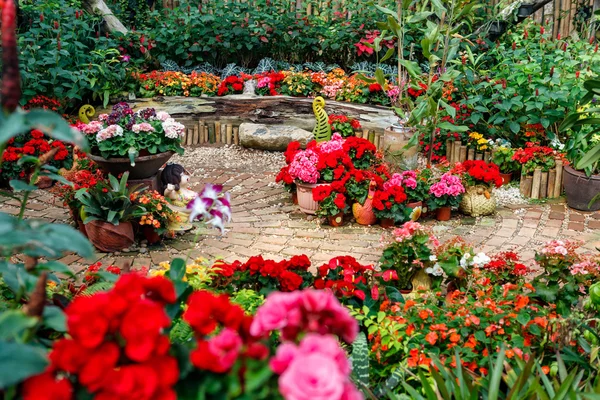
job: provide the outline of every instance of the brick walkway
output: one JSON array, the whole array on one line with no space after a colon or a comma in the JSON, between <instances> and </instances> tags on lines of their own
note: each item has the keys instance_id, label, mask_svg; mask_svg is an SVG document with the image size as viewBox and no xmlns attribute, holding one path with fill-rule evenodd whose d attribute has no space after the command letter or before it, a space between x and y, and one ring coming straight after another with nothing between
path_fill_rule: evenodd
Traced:
<instances>
[{"instance_id":1,"label":"brick walkway","mask_svg":"<svg viewBox=\"0 0 600 400\"><path fill-rule=\"evenodd\" d=\"M340 228L334 228L319 224L318 218L310 220L291 203L290 196L278 185L274 183L275 174L271 172L259 174L233 170L203 170L193 176L194 188L200 190L206 182L223 184L232 194L233 221L228 227L228 232L222 238L216 231L200 229L197 242L195 233L189 233L157 246L145 247L129 253L98 253L95 260L82 260L73 255L67 255L61 260L78 270L100 259L105 266L113 264L120 265L127 261L136 266L154 265L177 256L205 257L209 259L222 258L228 261L244 260L251 256L261 254L266 258L279 259L298 254L306 254L315 265L339 255L351 255L366 263L376 262L381 252L380 242L383 235L390 233L378 226L366 227L352 223ZM519 206L499 209L495 216L481 218L455 217L450 221L443 223L427 219L420 222L433 226L434 232L442 241L458 234L488 254L511 249L520 252L524 261L533 259L535 250L540 248L548 240L560 238L578 239L585 243L581 252L596 252L595 248L600 246L600 213L580 213L569 209L563 204L558 202L554 204ZM33 195L25 215L29 217L61 222L68 222L68 211L47 191L37 191ZM17 215L18 209L14 200L4 200L0 205L2 211Z\"/></svg>"}]
</instances>

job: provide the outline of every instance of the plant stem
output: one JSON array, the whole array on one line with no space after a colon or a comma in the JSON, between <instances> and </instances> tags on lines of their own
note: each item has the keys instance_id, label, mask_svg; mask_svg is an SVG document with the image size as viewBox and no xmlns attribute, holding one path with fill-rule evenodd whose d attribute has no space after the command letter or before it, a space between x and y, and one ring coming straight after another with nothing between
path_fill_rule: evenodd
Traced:
<instances>
[{"instance_id":1,"label":"plant stem","mask_svg":"<svg viewBox=\"0 0 600 400\"><path fill-rule=\"evenodd\" d=\"M26 205L29 197L31 193L31 191L25 191L22 202L21 203L20 211L18 216L18 220L21 221L23 220ZM40 170L40 166L38 165L32 174L30 178L29 185L33 185L37 179L39 175Z\"/></svg>"}]
</instances>

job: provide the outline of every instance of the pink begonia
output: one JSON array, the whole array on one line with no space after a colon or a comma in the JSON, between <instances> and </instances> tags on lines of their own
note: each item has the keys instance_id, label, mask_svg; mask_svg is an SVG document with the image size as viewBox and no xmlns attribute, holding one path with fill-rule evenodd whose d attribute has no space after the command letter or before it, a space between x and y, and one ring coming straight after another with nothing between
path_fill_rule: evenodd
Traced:
<instances>
[{"instance_id":1,"label":"pink begonia","mask_svg":"<svg viewBox=\"0 0 600 400\"><path fill-rule=\"evenodd\" d=\"M154 132L155 130L153 126L150 124L145 122L140 124L135 124L132 126L132 130L134 133L145 132Z\"/></svg>"},{"instance_id":2,"label":"pink begonia","mask_svg":"<svg viewBox=\"0 0 600 400\"><path fill-rule=\"evenodd\" d=\"M392 187L396 186L407 187L405 188L415 189L417 186L417 181L416 179L417 175L415 171L404 171L402 174L396 173L392 175L391 179L390 179L384 183L383 188L385 191Z\"/></svg>"},{"instance_id":3,"label":"pink begonia","mask_svg":"<svg viewBox=\"0 0 600 400\"><path fill-rule=\"evenodd\" d=\"M351 366L344 351L333 336L327 335L307 334L297 347L290 343L283 343L278 349L276 354L271 360L270 366L274 372L281 375L279 379L279 388L280 392L286 400L322 399L333 400L339 399L354 400L362 399L362 395L358 392L350 380Z\"/></svg>"},{"instance_id":4,"label":"pink begonia","mask_svg":"<svg viewBox=\"0 0 600 400\"><path fill-rule=\"evenodd\" d=\"M329 98L334 99L336 98L338 91L340 91L343 86L343 81L339 80L341 81L334 82L333 84L324 86L321 92L324 95Z\"/></svg>"},{"instance_id":5,"label":"pink begonia","mask_svg":"<svg viewBox=\"0 0 600 400\"><path fill-rule=\"evenodd\" d=\"M122 136L123 134L123 129L121 126L117 125L111 125L106 128L98 132L96 136L96 140L99 142L109 139L116 136Z\"/></svg>"},{"instance_id":6,"label":"pink begonia","mask_svg":"<svg viewBox=\"0 0 600 400\"><path fill-rule=\"evenodd\" d=\"M390 86L388 91L387 92L387 96L389 97L392 104L397 102L398 99L401 91L399 86Z\"/></svg>"},{"instance_id":7,"label":"pink begonia","mask_svg":"<svg viewBox=\"0 0 600 400\"><path fill-rule=\"evenodd\" d=\"M561 256L565 256L569 253L567 247L572 246L572 243L568 241L556 240L548 242L545 246L541 251L541 253L549 256L553 256L557 255Z\"/></svg>"},{"instance_id":8,"label":"pink begonia","mask_svg":"<svg viewBox=\"0 0 600 400\"><path fill-rule=\"evenodd\" d=\"M440 181L434 184L430 188L429 193L434 195L435 197L439 198L443 196L447 196L456 197L463 193L465 193L465 189L459 177L446 172L440 179Z\"/></svg>"},{"instance_id":9,"label":"pink begonia","mask_svg":"<svg viewBox=\"0 0 600 400\"><path fill-rule=\"evenodd\" d=\"M209 351L217 358L222 369L227 370L233 366L238 358L241 349L243 344L242 340L237 331L229 328L225 328L217 335L212 338L209 342Z\"/></svg>"},{"instance_id":10,"label":"pink begonia","mask_svg":"<svg viewBox=\"0 0 600 400\"><path fill-rule=\"evenodd\" d=\"M160 111L156 113L156 117L155 118L159 120L164 122L171 118L171 117L168 113L163 111Z\"/></svg>"},{"instance_id":11,"label":"pink begonia","mask_svg":"<svg viewBox=\"0 0 600 400\"><path fill-rule=\"evenodd\" d=\"M342 137L339 133L335 132L332 136L331 140L319 143L319 151L324 154L329 154L336 151L343 150L343 144L345 140Z\"/></svg>"},{"instance_id":12,"label":"pink begonia","mask_svg":"<svg viewBox=\"0 0 600 400\"><path fill-rule=\"evenodd\" d=\"M94 134L98 133L102 128L103 130L103 123L99 121L92 121L87 124L82 124L80 127L81 131L85 134Z\"/></svg>"},{"instance_id":13,"label":"pink begonia","mask_svg":"<svg viewBox=\"0 0 600 400\"><path fill-rule=\"evenodd\" d=\"M590 260L586 260L579 263L573 265L569 268L572 275L586 275L596 273L599 269L598 264Z\"/></svg>"},{"instance_id":14,"label":"pink begonia","mask_svg":"<svg viewBox=\"0 0 600 400\"><path fill-rule=\"evenodd\" d=\"M183 137L185 132L185 127L182 123L176 122L173 118L169 118L162 123L163 130L166 137L172 139L177 139Z\"/></svg>"},{"instance_id":15,"label":"pink begonia","mask_svg":"<svg viewBox=\"0 0 600 400\"><path fill-rule=\"evenodd\" d=\"M317 153L309 149L308 150L300 151L296 154L289 168L289 173L292 178L301 180L306 183L316 183L320 177L320 173L317 169L317 164L319 160Z\"/></svg>"},{"instance_id":16,"label":"pink begonia","mask_svg":"<svg viewBox=\"0 0 600 400\"><path fill-rule=\"evenodd\" d=\"M257 83L257 88L263 88L268 86L270 82L270 78L268 77L263 77L259 79Z\"/></svg>"},{"instance_id":17,"label":"pink begonia","mask_svg":"<svg viewBox=\"0 0 600 400\"><path fill-rule=\"evenodd\" d=\"M261 336L275 330L281 330L281 335L284 340L294 340L301 332L312 332L322 334L335 334L348 343L353 342L358 332L358 324L348 311L330 291L321 291L309 289L300 292L280 293L276 292L269 295L263 305L258 309L249 332L254 336Z\"/></svg>"},{"instance_id":18,"label":"pink begonia","mask_svg":"<svg viewBox=\"0 0 600 400\"><path fill-rule=\"evenodd\" d=\"M396 241L400 242L406 239L410 239L417 232L423 231L423 227L420 223L412 221L407 221L409 222L404 223L401 227L394 230L393 233Z\"/></svg>"},{"instance_id":19,"label":"pink begonia","mask_svg":"<svg viewBox=\"0 0 600 400\"><path fill-rule=\"evenodd\" d=\"M105 113L104 114L100 114L98 117L98 120L102 122L106 121L108 119L109 115Z\"/></svg>"}]
</instances>

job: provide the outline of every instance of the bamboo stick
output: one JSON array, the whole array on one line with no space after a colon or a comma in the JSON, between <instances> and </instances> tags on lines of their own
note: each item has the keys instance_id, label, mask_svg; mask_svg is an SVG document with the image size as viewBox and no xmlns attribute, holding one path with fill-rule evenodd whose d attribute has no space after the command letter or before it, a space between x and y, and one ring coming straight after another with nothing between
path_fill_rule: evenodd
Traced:
<instances>
[{"instance_id":1,"label":"bamboo stick","mask_svg":"<svg viewBox=\"0 0 600 400\"><path fill-rule=\"evenodd\" d=\"M481 153L476 153L475 156L475 160L482 160L483 158L483 154Z\"/></svg>"},{"instance_id":2,"label":"bamboo stick","mask_svg":"<svg viewBox=\"0 0 600 400\"><path fill-rule=\"evenodd\" d=\"M539 168L535 168L532 181L531 194L531 198L534 199L539 199L540 197L541 174L541 168L537 167Z\"/></svg>"},{"instance_id":3,"label":"bamboo stick","mask_svg":"<svg viewBox=\"0 0 600 400\"><path fill-rule=\"evenodd\" d=\"M209 134L208 125L203 124L202 128L203 130L203 136L204 140L203 141L204 143L208 143L209 141Z\"/></svg>"},{"instance_id":4,"label":"bamboo stick","mask_svg":"<svg viewBox=\"0 0 600 400\"><path fill-rule=\"evenodd\" d=\"M368 139L370 142L374 144L375 140L375 132L373 131L369 131L368 135Z\"/></svg>"},{"instance_id":5,"label":"bamboo stick","mask_svg":"<svg viewBox=\"0 0 600 400\"><path fill-rule=\"evenodd\" d=\"M369 130L365 128L363 128L362 132L362 136L363 138L368 140L369 138Z\"/></svg>"},{"instance_id":6,"label":"bamboo stick","mask_svg":"<svg viewBox=\"0 0 600 400\"><path fill-rule=\"evenodd\" d=\"M460 161L461 163L467 160L467 148L465 145L461 145L460 148L459 152L460 156Z\"/></svg>"},{"instance_id":7,"label":"bamboo stick","mask_svg":"<svg viewBox=\"0 0 600 400\"><path fill-rule=\"evenodd\" d=\"M219 121L215 121L214 126L214 143L220 143L221 137L221 124Z\"/></svg>"},{"instance_id":8,"label":"bamboo stick","mask_svg":"<svg viewBox=\"0 0 600 400\"><path fill-rule=\"evenodd\" d=\"M452 145L453 147L453 142L451 139L447 139L446 142L446 158L448 162L451 162L451 160L453 152Z\"/></svg>"},{"instance_id":9,"label":"bamboo stick","mask_svg":"<svg viewBox=\"0 0 600 400\"><path fill-rule=\"evenodd\" d=\"M376 134L375 132L375 143L377 150L382 150L383 146L383 137L381 133L377 132Z\"/></svg>"},{"instance_id":10,"label":"bamboo stick","mask_svg":"<svg viewBox=\"0 0 600 400\"><path fill-rule=\"evenodd\" d=\"M491 156L490 152L486 151L487 152L484 152L483 156L483 160L487 163L489 163L491 158Z\"/></svg>"},{"instance_id":11,"label":"bamboo stick","mask_svg":"<svg viewBox=\"0 0 600 400\"><path fill-rule=\"evenodd\" d=\"M227 125L226 132L226 143L227 145L231 145L232 143L232 137L233 129L232 125Z\"/></svg>"},{"instance_id":12,"label":"bamboo stick","mask_svg":"<svg viewBox=\"0 0 600 400\"><path fill-rule=\"evenodd\" d=\"M209 143L215 143L215 125L214 123L210 123L206 126L208 126L208 130L209 134L208 133L209 139Z\"/></svg>"},{"instance_id":13,"label":"bamboo stick","mask_svg":"<svg viewBox=\"0 0 600 400\"><path fill-rule=\"evenodd\" d=\"M526 176L522 175L522 173L519 173L520 180L519 178L519 180L520 194L525 197L525 193Z\"/></svg>"},{"instance_id":14,"label":"bamboo stick","mask_svg":"<svg viewBox=\"0 0 600 400\"><path fill-rule=\"evenodd\" d=\"M467 159L470 160L474 160L475 158L475 150L474 148L470 148L469 150L468 148L468 154Z\"/></svg>"},{"instance_id":15,"label":"bamboo stick","mask_svg":"<svg viewBox=\"0 0 600 400\"><path fill-rule=\"evenodd\" d=\"M562 191L563 169L563 161L557 158L556 163L556 173L554 190L553 195L554 198L560 197Z\"/></svg>"},{"instance_id":16,"label":"bamboo stick","mask_svg":"<svg viewBox=\"0 0 600 400\"><path fill-rule=\"evenodd\" d=\"M547 198L548 192L548 179L549 173L547 172L542 172L541 175L541 180L539 194L539 198Z\"/></svg>"},{"instance_id":17,"label":"bamboo stick","mask_svg":"<svg viewBox=\"0 0 600 400\"><path fill-rule=\"evenodd\" d=\"M362 138L363 137L363 133L362 130L356 130L355 132L355 136L359 138Z\"/></svg>"},{"instance_id":18,"label":"bamboo stick","mask_svg":"<svg viewBox=\"0 0 600 400\"><path fill-rule=\"evenodd\" d=\"M556 174L556 169L551 169L548 174L548 178L547 197L550 198L554 198L554 193Z\"/></svg>"},{"instance_id":19,"label":"bamboo stick","mask_svg":"<svg viewBox=\"0 0 600 400\"><path fill-rule=\"evenodd\" d=\"M187 128L186 131L184 141L183 139L182 143L187 146L191 145L190 140L191 142L190 136L190 132L193 136L193 129L191 128Z\"/></svg>"},{"instance_id":20,"label":"bamboo stick","mask_svg":"<svg viewBox=\"0 0 600 400\"><path fill-rule=\"evenodd\" d=\"M220 139L220 143L226 143L226 130L228 125L226 124L222 124L221 126Z\"/></svg>"},{"instance_id":21,"label":"bamboo stick","mask_svg":"<svg viewBox=\"0 0 600 400\"><path fill-rule=\"evenodd\" d=\"M233 129L233 133L234 143L235 145L239 145L239 127L234 127Z\"/></svg>"},{"instance_id":22,"label":"bamboo stick","mask_svg":"<svg viewBox=\"0 0 600 400\"><path fill-rule=\"evenodd\" d=\"M461 142L457 140L453 142L453 150L452 163L455 163L460 161L460 154Z\"/></svg>"},{"instance_id":23,"label":"bamboo stick","mask_svg":"<svg viewBox=\"0 0 600 400\"><path fill-rule=\"evenodd\" d=\"M524 190L524 194L523 192L524 197L530 198L531 196L532 190L532 186L533 176L529 175L525 177Z\"/></svg>"},{"instance_id":24,"label":"bamboo stick","mask_svg":"<svg viewBox=\"0 0 600 400\"><path fill-rule=\"evenodd\" d=\"M197 126L196 125L193 129L193 143L194 145L198 145L200 143L199 136L199 130Z\"/></svg>"}]
</instances>

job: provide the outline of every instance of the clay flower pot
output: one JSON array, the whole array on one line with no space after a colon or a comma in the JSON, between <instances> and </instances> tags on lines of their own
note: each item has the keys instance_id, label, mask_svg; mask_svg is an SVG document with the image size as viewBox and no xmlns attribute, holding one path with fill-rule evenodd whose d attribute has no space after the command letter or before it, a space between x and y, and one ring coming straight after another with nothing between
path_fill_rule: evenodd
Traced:
<instances>
[{"instance_id":1,"label":"clay flower pot","mask_svg":"<svg viewBox=\"0 0 600 400\"><path fill-rule=\"evenodd\" d=\"M393 228L395 225L395 223L393 219L389 218L383 218L385 219L381 219L380 222L379 221L381 227L384 228L388 229L389 228Z\"/></svg>"},{"instance_id":2,"label":"clay flower pot","mask_svg":"<svg viewBox=\"0 0 600 400\"><path fill-rule=\"evenodd\" d=\"M132 225L130 222L122 222L118 225L114 225L106 222L96 220L90 222L85 225L86 232L91 243L98 249L104 252L115 252L131 246L134 242L134 233Z\"/></svg>"},{"instance_id":3,"label":"clay flower pot","mask_svg":"<svg viewBox=\"0 0 600 400\"><path fill-rule=\"evenodd\" d=\"M342 211L334 216L328 216L328 221L331 226L336 227L342 226L344 222L344 215Z\"/></svg>"},{"instance_id":4,"label":"clay flower pot","mask_svg":"<svg viewBox=\"0 0 600 400\"><path fill-rule=\"evenodd\" d=\"M169 152L160 153L152 155L140 156L135 159L135 165L131 166L129 158L112 158L106 159L100 156L89 154L88 157L99 165L102 170L115 176L117 176L128 171L130 172L129 179L143 179L154 176L163 165L173 156L174 152L168 151ZM140 154L144 154L142 151Z\"/></svg>"},{"instance_id":5,"label":"clay flower pot","mask_svg":"<svg viewBox=\"0 0 600 400\"><path fill-rule=\"evenodd\" d=\"M571 208L582 211L595 211L600 210L600 201L595 201L590 208L590 203L595 196L600 192L600 175L593 175L589 177L583 172L576 170L569 166L565 166L564 171L563 183L567 202L567 205Z\"/></svg>"},{"instance_id":6,"label":"clay flower pot","mask_svg":"<svg viewBox=\"0 0 600 400\"><path fill-rule=\"evenodd\" d=\"M300 208L304 213L314 215L318 209L320 203L314 201L312 192L313 188L323 185L328 185L325 183L309 184L298 181L296 182L297 188L297 194L298 204Z\"/></svg>"},{"instance_id":7,"label":"clay flower pot","mask_svg":"<svg viewBox=\"0 0 600 400\"><path fill-rule=\"evenodd\" d=\"M446 221L450 220L451 214L451 208L449 207L441 207L437 209L436 210L436 219L439 221Z\"/></svg>"},{"instance_id":8,"label":"clay flower pot","mask_svg":"<svg viewBox=\"0 0 600 400\"><path fill-rule=\"evenodd\" d=\"M49 177L45 176L41 176L37 178L36 186L40 189L47 189L53 186L53 180Z\"/></svg>"},{"instance_id":9,"label":"clay flower pot","mask_svg":"<svg viewBox=\"0 0 600 400\"><path fill-rule=\"evenodd\" d=\"M146 225L145 225L143 226L142 227L141 232L144 237L147 241L149 245L157 244L158 243L162 241L162 239L160 235L155 231L155 229L150 226Z\"/></svg>"},{"instance_id":10,"label":"clay flower pot","mask_svg":"<svg viewBox=\"0 0 600 400\"><path fill-rule=\"evenodd\" d=\"M407 207L412 209L411 216L410 214L411 221L415 222L419 219L423 212L423 205L422 201L417 201L419 202L412 202L407 204Z\"/></svg>"},{"instance_id":11,"label":"clay flower pot","mask_svg":"<svg viewBox=\"0 0 600 400\"><path fill-rule=\"evenodd\" d=\"M512 173L504 174L505 173L500 173L500 177L502 178L502 185L506 185L511 182L512 177Z\"/></svg>"}]
</instances>

